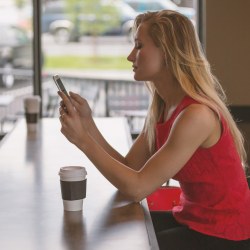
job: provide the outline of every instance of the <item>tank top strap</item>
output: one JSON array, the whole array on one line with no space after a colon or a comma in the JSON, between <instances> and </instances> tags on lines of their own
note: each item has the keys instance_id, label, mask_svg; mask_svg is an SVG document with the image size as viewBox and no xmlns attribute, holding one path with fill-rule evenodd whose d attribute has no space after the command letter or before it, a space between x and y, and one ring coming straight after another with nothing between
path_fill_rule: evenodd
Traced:
<instances>
[{"instance_id":1,"label":"tank top strap","mask_svg":"<svg viewBox=\"0 0 250 250\"><path fill-rule=\"evenodd\" d=\"M172 115L172 118L176 117L179 113L187 107L192 104L198 104L200 103L189 96L186 95L179 104L175 110Z\"/></svg>"}]
</instances>

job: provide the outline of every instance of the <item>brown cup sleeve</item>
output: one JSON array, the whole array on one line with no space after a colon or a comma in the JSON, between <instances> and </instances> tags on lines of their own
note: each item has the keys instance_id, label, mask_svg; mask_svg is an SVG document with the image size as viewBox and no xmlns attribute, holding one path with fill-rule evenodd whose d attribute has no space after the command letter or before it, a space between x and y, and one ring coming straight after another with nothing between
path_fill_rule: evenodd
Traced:
<instances>
[{"instance_id":1,"label":"brown cup sleeve","mask_svg":"<svg viewBox=\"0 0 250 250\"><path fill-rule=\"evenodd\" d=\"M86 187L87 179L80 181L60 181L61 187L62 200L75 200L84 199L86 196Z\"/></svg>"},{"instance_id":2,"label":"brown cup sleeve","mask_svg":"<svg viewBox=\"0 0 250 250\"><path fill-rule=\"evenodd\" d=\"M38 113L26 113L25 115L27 123L37 123L38 121Z\"/></svg>"}]
</instances>

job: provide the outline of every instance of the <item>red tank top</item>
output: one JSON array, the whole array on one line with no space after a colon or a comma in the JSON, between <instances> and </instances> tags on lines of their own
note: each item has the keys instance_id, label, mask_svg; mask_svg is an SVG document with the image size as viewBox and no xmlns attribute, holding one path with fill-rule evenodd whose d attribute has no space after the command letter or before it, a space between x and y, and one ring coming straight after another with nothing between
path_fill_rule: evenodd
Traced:
<instances>
[{"instance_id":1,"label":"red tank top","mask_svg":"<svg viewBox=\"0 0 250 250\"><path fill-rule=\"evenodd\" d=\"M187 225L188 227L201 233L231 240L244 240L250 238L250 191L248 187L244 171L242 167L240 158L237 152L230 132L226 123L223 118L221 119L223 131L221 137L217 143L209 148L198 148L191 158L177 174L172 178L179 181L182 191L180 199L180 205L173 207L173 215L179 223ZM158 150L164 144L167 139L173 123L180 112L188 106L197 102L190 97L186 96L177 107L170 118L165 122L156 124L156 145Z\"/></svg>"}]
</instances>

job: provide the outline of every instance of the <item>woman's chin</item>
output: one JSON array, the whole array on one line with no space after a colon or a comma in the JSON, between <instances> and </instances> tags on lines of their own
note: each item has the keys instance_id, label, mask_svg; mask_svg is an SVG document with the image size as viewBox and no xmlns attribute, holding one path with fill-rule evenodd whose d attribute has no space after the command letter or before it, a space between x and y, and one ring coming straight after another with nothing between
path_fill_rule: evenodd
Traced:
<instances>
[{"instance_id":1,"label":"woman's chin","mask_svg":"<svg viewBox=\"0 0 250 250\"><path fill-rule=\"evenodd\" d=\"M134 79L137 81L144 81L144 79L142 77L135 73L134 75Z\"/></svg>"}]
</instances>

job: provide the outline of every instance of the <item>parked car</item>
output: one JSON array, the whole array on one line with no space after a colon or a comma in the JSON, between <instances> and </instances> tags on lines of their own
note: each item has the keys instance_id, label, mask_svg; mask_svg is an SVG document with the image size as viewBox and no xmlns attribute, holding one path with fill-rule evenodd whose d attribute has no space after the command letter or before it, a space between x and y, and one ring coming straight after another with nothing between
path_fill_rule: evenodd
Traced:
<instances>
[{"instance_id":1,"label":"parked car","mask_svg":"<svg viewBox=\"0 0 250 250\"><path fill-rule=\"evenodd\" d=\"M155 11L163 9L167 9L176 10L178 9L178 6L176 4L169 0L164 0L160 1L156 0L124 0L124 2L130 5L134 10L138 12Z\"/></svg>"},{"instance_id":2,"label":"parked car","mask_svg":"<svg viewBox=\"0 0 250 250\"><path fill-rule=\"evenodd\" d=\"M28 36L27 32L22 28L13 24L6 24L0 23L0 33L2 38L0 40L0 85L6 87L10 87L14 85L15 80L24 76L26 77L31 75L32 65L33 65L32 61L32 44L31 40Z\"/></svg>"},{"instance_id":3,"label":"parked car","mask_svg":"<svg viewBox=\"0 0 250 250\"><path fill-rule=\"evenodd\" d=\"M194 8L184 7L180 7L170 0L124 0L124 2L131 6L135 11L141 13L149 11L156 11L164 9L168 9L177 11L188 17L193 23L194 25L195 23L195 16L196 12Z\"/></svg>"},{"instance_id":4,"label":"parked car","mask_svg":"<svg viewBox=\"0 0 250 250\"><path fill-rule=\"evenodd\" d=\"M131 21L136 17L137 13L134 9L122 1L105 1L101 0L96 12L93 11L95 6L90 9L86 2L80 0L78 5L71 9L67 6L65 1L58 1L48 2L44 7L42 15L42 32L47 32L53 35L56 42L62 43L66 43L70 41L79 41L80 37L84 35L91 35L95 34L100 35L127 35L129 30L131 29Z\"/></svg>"}]
</instances>

